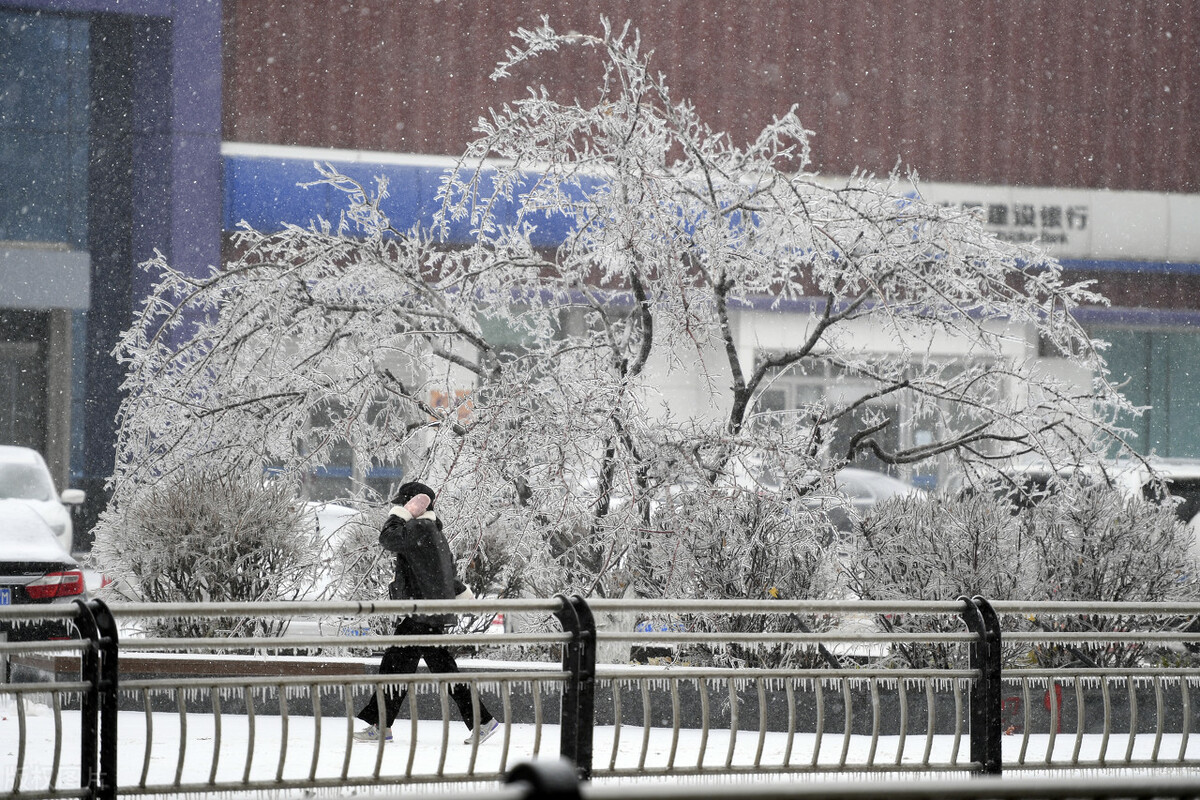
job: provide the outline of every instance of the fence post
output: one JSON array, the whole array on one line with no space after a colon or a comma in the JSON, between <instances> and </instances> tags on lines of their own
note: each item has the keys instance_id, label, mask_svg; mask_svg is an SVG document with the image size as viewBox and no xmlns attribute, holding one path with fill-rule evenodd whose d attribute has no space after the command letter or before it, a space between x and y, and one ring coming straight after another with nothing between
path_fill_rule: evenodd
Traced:
<instances>
[{"instance_id":1,"label":"fence post","mask_svg":"<svg viewBox=\"0 0 1200 800\"><path fill-rule=\"evenodd\" d=\"M596 665L596 627L592 612L582 597L558 595L563 604L555 614L565 631L572 634L572 638L563 651L563 668L570 676L563 692L561 715L560 755L574 763L579 780L590 780L593 754L594 700Z\"/></svg>"},{"instance_id":2,"label":"fence post","mask_svg":"<svg viewBox=\"0 0 1200 800\"><path fill-rule=\"evenodd\" d=\"M81 680L89 684L89 688L83 692L81 699L80 779L82 788L88 790L88 797L94 800L99 796L98 773L99 709L100 676L99 633L92 611L84 600L76 600L77 611L76 626L82 638L89 640L90 644L81 654Z\"/></svg>"},{"instance_id":3,"label":"fence post","mask_svg":"<svg viewBox=\"0 0 1200 800\"><path fill-rule=\"evenodd\" d=\"M118 737L119 701L118 629L115 619L104 601L94 598L88 602L100 636L100 718L101 724L100 755L101 799L106 800L115 800L117 796Z\"/></svg>"},{"instance_id":4,"label":"fence post","mask_svg":"<svg viewBox=\"0 0 1200 800\"><path fill-rule=\"evenodd\" d=\"M593 763L593 738L595 726L595 684L597 657L597 630L593 612L582 597L576 595L571 598L582 627L582 638L580 644L580 654L578 709L580 724L577 737L577 765L581 781L590 780Z\"/></svg>"},{"instance_id":5,"label":"fence post","mask_svg":"<svg viewBox=\"0 0 1200 800\"><path fill-rule=\"evenodd\" d=\"M972 682L970 693L970 759L980 764L980 774L1002 774L1002 681L1001 634L998 617L986 599L980 596L970 598L960 597L964 604L962 616L968 627L977 637L970 647L970 667L981 674Z\"/></svg>"},{"instance_id":6,"label":"fence post","mask_svg":"<svg viewBox=\"0 0 1200 800\"><path fill-rule=\"evenodd\" d=\"M118 641L115 620L104 602L98 599L86 601L75 600L78 610L76 625L82 637L89 640L90 646L82 652L80 679L90 684L81 701L81 788L88 789L88 796L96 800L115 800L117 780L118 710Z\"/></svg>"}]
</instances>

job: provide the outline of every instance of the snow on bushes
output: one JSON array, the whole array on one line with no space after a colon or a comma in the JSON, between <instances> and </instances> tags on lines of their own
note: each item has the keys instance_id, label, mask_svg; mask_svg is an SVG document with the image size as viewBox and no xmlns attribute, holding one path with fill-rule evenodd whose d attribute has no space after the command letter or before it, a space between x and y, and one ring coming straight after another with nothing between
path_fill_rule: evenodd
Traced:
<instances>
[{"instance_id":1,"label":"snow on bushes","mask_svg":"<svg viewBox=\"0 0 1200 800\"><path fill-rule=\"evenodd\" d=\"M862 521L859 538L846 566L855 594L864 599L946 599L980 594L990 600L1075 601L1194 601L1200 598L1197 564L1192 554L1193 533L1169 507L1127 495L1110 486L1061 481L1042 501L1023 509L1006 498L984 494L909 496L883 503ZM1141 644L1079 643L1006 648L1006 660L1041 666L1118 666L1147 659L1149 651ZM1050 631L1146 630L1187 625L1188 619L1098 614L1079 616L1040 614L1002 616L1004 628ZM953 621L910 615L881 619L885 627L901 630L962 630ZM948 647L896 648L896 658L913 664L931 661L945 665L955 656ZM1160 654L1152 658L1176 658Z\"/></svg>"},{"instance_id":2,"label":"snow on bushes","mask_svg":"<svg viewBox=\"0 0 1200 800\"><path fill-rule=\"evenodd\" d=\"M294 599L311 587L315 576L315 529L290 490L281 484L264 483L261 476L209 471L177 475L144 491L124 516L122 535L99 539L93 554L114 574L123 577L114 587L125 599L154 602L268 601ZM165 619L148 623L151 635L198 637L267 635L279 632L285 620L232 617L209 618L191 617L185 620Z\"/></svg>"}]
</instances>

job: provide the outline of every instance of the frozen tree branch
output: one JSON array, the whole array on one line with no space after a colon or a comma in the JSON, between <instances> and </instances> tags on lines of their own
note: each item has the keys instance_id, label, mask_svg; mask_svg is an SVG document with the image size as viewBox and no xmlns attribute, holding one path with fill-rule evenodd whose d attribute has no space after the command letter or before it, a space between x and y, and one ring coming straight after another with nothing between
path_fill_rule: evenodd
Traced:
<instances>
[{"instance_id":1,"label":"frozen tree branch","mask_svg":"<svg viewBox=\"0 0 1200 800\"><path fill-rule=\"evenodd\" d=\"M389 221L386 184L369 189L323 164L314 183L342 193L347 208L340 218L272 233L242 230L230 262L204 276L183 276L160 255L147 264L157 286L115 351L128 370L111 507L98 538L119 537L126 509L164 477L220 463L270 469L299 488L312 470L347 454L359 465L396 465L444 489L443 515L453 530L507 570L497 581L535 593L700 592L694 576L726 556L724 584L756 596L767 532L790 568L773 576L792 597L819 591L808 556L821 551L821 518L808 500L835 491L828 476L864 452L895 466L936 459L973 470L1028 453L1074 462L1099 457L1125 434L1114 422L1133 410L1110 382L1099 348L1073 316L1078 305L1103 302L1086 284L1066 282L1061 265L1034 248L997 241L970 213L925 202L912 176L828 178L810 171L810 134L791 108L743 148L710 127L651 68L635 32L602 22L602 35L557 34L545 24L523 31L494 73L498 80L574 46L592 48L603 62L595 102L564 101L537 87L478 121L478 136L441 182L440 211L430 230L396 230ZM1091 382L1084 386L1037 366L1034 349L1040 341ZM780 409L763 398L793 380L815 388L817 394ZM710 410L679 403L672 386L702 387ZM566 231L560 247L536 246L539 225ZM443 245L452 222L473 231L465 248ZM360 487L343 500L369 508L387 500ZM752 339L779 330L770 345Z\"/></svg>"}]
</instances>

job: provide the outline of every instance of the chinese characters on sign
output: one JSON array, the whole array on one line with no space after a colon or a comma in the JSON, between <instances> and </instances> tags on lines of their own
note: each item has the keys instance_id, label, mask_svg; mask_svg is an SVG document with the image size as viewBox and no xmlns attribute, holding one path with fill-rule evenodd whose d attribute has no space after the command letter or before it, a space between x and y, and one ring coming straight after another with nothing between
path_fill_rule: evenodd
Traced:
<instances>
[{"instance_id":1,"label":"chinese characters on sign","mask_svg":"<svg viewBox=\"0 0 1200 800\"><path fill-rule=\"evenodd\" d=\"M983 202L966 201L959 203L945 203L975 212L1001 241L1024 243L1038 241L1046 245L1068 245L1072 232L1084 232L1089 226L1089 206L1082 204L1068 204L1017 202Z\"/></svg>"}]
</instances>

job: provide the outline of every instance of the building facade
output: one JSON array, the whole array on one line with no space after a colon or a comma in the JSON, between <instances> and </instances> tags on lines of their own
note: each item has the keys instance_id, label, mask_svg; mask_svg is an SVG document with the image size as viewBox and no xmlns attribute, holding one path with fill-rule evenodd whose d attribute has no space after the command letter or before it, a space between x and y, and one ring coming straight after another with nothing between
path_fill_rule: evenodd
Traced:
<instances>
[{"instance_id":1,"label":"building facade","mask_svg":"<svg viewBox=\"0 0 1200 800\"><path fill-rule=\"evenodd\" d=\"M516 28L538 26L544 14L557 30L599 33L601 16L637 30L679 98L689 98L709 124L740 144L792 105L813 135L815 168L830 176L913 167L933 200L976 207L999 236L1043 241L1074 277L1094 279L1111 306L1083 310L1084 323L1112 344L1108 358L1132 399L1151 408L1138 422L1141 450L1200 458L1200 151L1200 8L1188 0L1101 0L1070 8L1037 0L967 4L946 0L747 2L648 0L473 2L469 0L224 0L0 0L0 317L0 438L45 450L60 480L87 488L101 503L103 481L111 471L121 373L110 350L147 288L137 264L158 248L176 265L198 272L220 261L222 240L242 218L263 229L327 213L329 201L294 186L312 177L311 161L328 158L361 177L389 174L396 220L425 215L445 159L462 151L478 117L535 84L587 102L598 80L597 61L584 49L555 58L551 74L518 67L507 81L489 78ZM780 329L779 321L747 316L746 358L754 359L754 330ZM810 390L798 383L786 404Z\"/></svg>"},{"instance_id":2,"label":"building facade","mask_svg":"<svg viewBox=\"0 0 1200 800\"><path fill-rule=\"evenodd\" d=\"M61 488L69 484L87 490L90 499L77 530L85 531L103 505L105 479L112 471L122 371L112 355L113 346L146 292L146 275L136 266L159 249L181 265L199 271L220 258L221 5L203 0L7 0L0 3L0 279L0 440L43 450Z\"/></svg>"}]
</instances>

